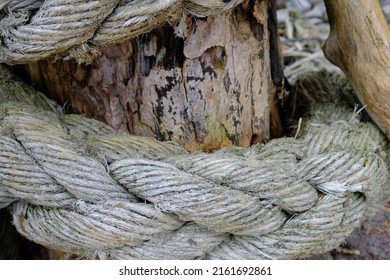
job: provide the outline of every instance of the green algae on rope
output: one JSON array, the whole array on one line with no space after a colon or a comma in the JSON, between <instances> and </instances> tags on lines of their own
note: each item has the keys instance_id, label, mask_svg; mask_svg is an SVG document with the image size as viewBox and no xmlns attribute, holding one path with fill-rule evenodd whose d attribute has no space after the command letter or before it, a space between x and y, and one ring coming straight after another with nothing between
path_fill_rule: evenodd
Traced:
<instances>
[{"instance_id":1,"label":"green algae on rope","mask_svg":"<svg viewBox=\"0 0 390 280\"><path fill-rule=\"evenodd\" d=\"M100 122L82 116L66 115L51 101L38 92L16 81L10 80L10 76L0 71L0 97L2 101L0 107L0 207L9 209L13 217L13 223L19 233L31 240L45 246L94 258L114 259L297 259L328 251L338 246L364 218L376 210L386 198L388 175L384 137L373 124L360 122L353 110L332 103L312 105L298 139L290 138L275 139L264 145L259 144L246 149L237 147L225 148L209 154L199 152L190 154L175 143L158 141L151 138L134 136L122 131L117 131Z\"/></svg>"}]
</instances>

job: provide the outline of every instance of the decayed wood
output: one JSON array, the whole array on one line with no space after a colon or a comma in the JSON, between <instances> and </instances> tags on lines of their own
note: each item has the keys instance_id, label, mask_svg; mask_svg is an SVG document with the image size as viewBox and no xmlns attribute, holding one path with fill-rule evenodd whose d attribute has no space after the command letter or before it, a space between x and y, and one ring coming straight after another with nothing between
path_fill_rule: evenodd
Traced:
<instances>
[{"instance_id":1,"label":"decayed wood","mask_svg":"<svg viewBox=\"0 0 390 280\"><path fill-rule=\"evenodd\" d=\"M379 0L325 0L326 7L331 27L331 32L329 37L324 46L324 52L327 58L333 63L338 66L344 71L360 100L362 104L367 105L367 111L378 126L385 134L390 139L390 33L380 6Z\"/></svg>"},{"instance_id":2,"label":"decayed wood","mask_svg":"<svg viewBox=\"0 0 390 280\"><path fill-rule=\"evenodd\" d=\"M185 18L172 26L165 26L120 45L105 47L101 55L90 65L78 64L73 61L41 61L26 66L27 72L35 85L62 104L68 104L75 113L84 113L105 121L116 128L124 128L137 135L153 136L161 140L174 140L191 151L202 149L207 151L234 144L246 147L256 142L269 140L270 136L270 122L276 127L280 127L278 113L274 104L275 94L282 86L282 75L277 44L273 0L264 1L247 1L230 13L212 16L203 19ZM278 130L274 128L273 133L280 134Z\"/></svg>"}]
</instances>

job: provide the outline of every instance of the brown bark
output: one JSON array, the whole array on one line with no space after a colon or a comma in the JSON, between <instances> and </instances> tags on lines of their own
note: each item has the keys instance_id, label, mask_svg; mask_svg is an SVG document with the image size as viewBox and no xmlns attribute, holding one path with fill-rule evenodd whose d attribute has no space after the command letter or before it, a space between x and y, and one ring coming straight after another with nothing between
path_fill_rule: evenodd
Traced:
<instances>
[{"instance_id":1,"label":"brown bark","mask_svg":"<svg viewBox=\"0 0 390 280\"><path fill-rule=\"evenodd\" d=\"M170 26L158 28L149 33L119 45L105 47L100 55L91 65L79 64L73 61L41 61L24 66L28 74L34 84L54 99L70 107L76 113L83 113L105 121L115 128L129 130L132 134L156 137L161 140L175 140L191 151L202 149L207 151L234 144L246 147L256 142L269 140L271 134L279 137L282 132L277 108L274 103L276 92L281 90L283 79L277 41L275 11L271 0L264 1L248 1L231 12L202 19L187 18ZM182 38L174 34L181 33Z\"/></svg>"},{"instance_id":2,"label":"brown bark","mask_svg":"<svg viewBox=\"0 0 390 280\"><path fill-rule=\"evenodd\" d=\"M390 139L390 81L389 77L390 65L390 33L380 6L379 0L325 0L328 15L331 27L331 33L324 47L324 52L327 58L333 63L340 67L344 71L360 100L363 105L367 105L367 111L378 126L385 134Z\"/></svg>"}]
</instances>

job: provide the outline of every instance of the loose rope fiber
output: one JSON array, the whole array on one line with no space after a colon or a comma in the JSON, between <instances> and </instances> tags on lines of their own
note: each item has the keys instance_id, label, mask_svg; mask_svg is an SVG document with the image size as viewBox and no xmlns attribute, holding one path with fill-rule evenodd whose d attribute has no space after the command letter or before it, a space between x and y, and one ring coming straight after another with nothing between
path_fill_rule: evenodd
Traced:
<instances>
[{"instance_id":1,"label":"loose rope fiber","mask_svg":"<svg viewBox=\"0 0 390 280\"><path fill-rule=\"evenodd\" d=\"M81 116L63 114L54 102L19 82L9 79L10 75L1 70L0 99L0 208L6 208L11 212L14 225L20 234L41 245L92 258L111 259L297 259L328 251L338 246L362 220L384 204L388 191L388 174L385 149L386 142L379 130L372 124L359 122L356 113L334 104L318 104L313 106L300 132L300 139L289 138L275 139L264 145L259 144L247 149L236 147L222 149L210 154L199 152L191 154L173 142L160 142L151 138L134 136L115 130L100 122Z\"/></svg>"},{"instance_id":2,"label":"loose rope fiber","mask_svg":"<svg viewBox=\"0 0 390 280\"><path fill-rule=\"evenodd\" d=\"M11 64L31 62L56 55L61 57L66 56L81 60L90 61L98 52L99 47L122 42L128 39L147 32L160 25L180 19L184 14L190 14L201 17L226 11L240 4L242 0L158 0L106 0L92 1L70 0L48 0L44 1L32 0L0 0L0 62Z\"/></svg>"}]
</instances>

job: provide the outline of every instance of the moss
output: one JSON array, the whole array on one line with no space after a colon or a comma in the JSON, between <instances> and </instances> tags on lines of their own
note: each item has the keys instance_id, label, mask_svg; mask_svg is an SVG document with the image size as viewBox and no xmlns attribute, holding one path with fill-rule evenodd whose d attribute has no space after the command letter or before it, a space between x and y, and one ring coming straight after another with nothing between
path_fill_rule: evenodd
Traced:
<instances>
[{"instance_id":1,"label":"moss","mask_svg":"<svg viewBox=\"0 0 390 280\"><path fill-rule=\"evenodd\" d=\"M0 99L4 105L5 102L20 102L43 110L52 111L58 111L57 106L45 96L41 93L30 87L26 85L21 82L5 80L0 80Z\"/></svg>"},{"instance_id":2,"label":"moss","mask_svg":"<svg viewBox=\"0 0 390 280\"><path fill-rule=\"evenodd\" d=\"M205 141L203 142L208 143L204 148L204 150L209 151L222 147L229 146L231 146L232 143L229 137L229 135L226 129L222 124L215 120L206 117L205 131L205 135L206 133L208 139L212 139L214 141Z\"/></svg>"}]
</instances>

